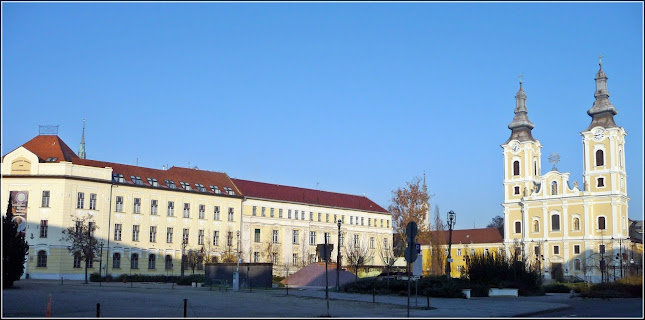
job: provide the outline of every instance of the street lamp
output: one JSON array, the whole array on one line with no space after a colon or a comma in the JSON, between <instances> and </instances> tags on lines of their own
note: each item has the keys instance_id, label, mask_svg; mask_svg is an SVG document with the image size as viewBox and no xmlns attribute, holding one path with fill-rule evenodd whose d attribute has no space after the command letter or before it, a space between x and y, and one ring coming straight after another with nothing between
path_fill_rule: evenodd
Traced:
<instances>
[{"instance_id":1,"label":"street lamp","mask_svg":"<svg viewBox=\"0 0 645 320\"><path fill-rule=\"evenodd\" d=\"M238 230L236 231L237 249L237 263L236 272L239 272L239 266L241 258L240 257L240 231Z\"/></svg>"},{"instance_id":2,"label":"street lamp","mask_svg":"<svg viewBox=\"0 0 645 320\"><path fill-rule=\"evenodd\" d=\"M620 277L623 278L623 261L622 244L623 240L629 240L630 238L628 237L624 239L620 238L618 239L619 241L619 252L616 257L618 260L619 258L620 268ZM613 241L613 236L612 239Z\"/></svg>"},{"instance_id":3,"label":"street lamp","mask_svg":"<svg viewBox=\"0 0 645 320\"><path fill-rule=\"evenodd\" d=\"M446 268L446 273L449 280L451 276L450 274L451 272L451 265L450 265L452 261L451 254L451 247L452 231L454 226L456 222L456 213L454 213L451 209L448 213L447 218L447 222L449 230L449 241L448 254Z\"/></svg>"},{"instance_id":4,"label":"street lamp","mask_svg":"<svg viewBox=\"0 0 645 320\"><path fill-rule=\"evenodd\" d=\"M336 289L338 291L340 290L339 283L339 278L341 263L341 251L340 246L341 230L341 226L342 220L338 219L337 223L338 227L338 243L337 262Z\"/></svg>"}]
</instances>

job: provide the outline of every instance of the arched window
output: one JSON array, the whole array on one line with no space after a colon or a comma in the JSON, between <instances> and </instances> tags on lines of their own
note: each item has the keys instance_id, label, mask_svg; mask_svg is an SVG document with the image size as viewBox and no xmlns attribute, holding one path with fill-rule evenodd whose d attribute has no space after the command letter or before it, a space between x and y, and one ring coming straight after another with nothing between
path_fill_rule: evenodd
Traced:
<instances>
[{"instance_id":1,"label":"arched window","mask_svg":"<svg viewBox=\"0 0 645 320\"><path fill-rule=\"evenodd\" d=\"M560 223L559 214L553 214L551 217L551 222L552 226L551 230L554 231L560 231Z\"/></svg>"},{"instance_id":2,"label":"arched window","mask_svg":"<svg viewBox=\"0 0 645 320\"><path fill-rule=\"evenodd\" d=\"M539 232L539 221L537 220L533 220L533 232Z\"/></svg>"},{"instance_id":3,"label":"arched window","mask_svg":"<svg viewBox=\"0 0 645 320\"><path fill-rule=\"evenodd\" d=\"M577 231L580 230L580 222L579 218L575 217L574 219L573 217L573 230Z\"/></svg>"},{"instance_id":4,"label":"arched window","mask_svg":"<svg viewBox=\"0 0 645 320\"><path fill-rule=\"evenodd\" d=\"M131 260L130 258L131 265L130 269L138 269L138 263L139 255L135 253L133 254L131 254Z\"/></svg>"},{"instance_id":5,"label":"arched window","mask_svg":"<svg viewBox=\"0 0 645 320\"><path fill-rule=\"evenodd\" d=\"M119 253L114 253L113 256L113 268L120 268L121 256L121 254Z\"/></svg>"},{"instance_id":6,"label":"arched window","mask_svg":"<svg viewBox=\"0 0 645 320\"><path fill-rule=\"evenodd\" d=\"M622 161L622 149L620 149L619 152L619 165L622 169L623 166Z\"/></svg>"},{"instance_id":7,"label":"arched window","mask_svg":"<svg viewBox=\"0 0 645 320\"><path fill-rule=\"evenodd\" d=\"M598 229L603 230L607 229L606 228L605 223L605 217L598 217Z\"/></svg>"},{"instance_id":8,"label":"arched window","mask_svg":"<svg viewBox=\"0 0 645 320\"><path fill-rule=\"evenodd\" d=\"M37 252L37 267L47 267L47 255L46 251L42 250Z\"/></svg>"},{"instance_id":9,"label":"arched window","mask_svg":"<svg viewBox=\"0 0 645 320\"><path fill-rule=\"evenodd\" d=\"M172 257L170 255L166 255L165 260L165 269L168 270L172 269Z\"/></svg>"},{"instance_id":10,"label":"arched window","mask_svg":"<svg viewBox=\"0 0 645 320\"><path fill-rule=\"evenodd\" d=\"M155 269L156 257L156 255L154 254L149 254L148 263L148 269Z\"/></svg>"},{"instance_id":11,"label":"arched window","mask_svg":"<svg viewBox=\"0 0 645 320\"><path fill-rule=\"evenodd\" d=\"M596 162L596 166L603 166L604 164L604 154L603 150L597 150L595 154Z\"/></svg>"},{"instance_id":12,"label":"arched window","mask_svg":"<svg viewBox=\"0 0 645 320\"><path fill-rule=\"evenodd\" d=\"M579 259L575 259L574 262L574 270L578 271L581 270L581 263Z\"/></svg>"},{"instance_id":13,"label":"arched window","mask_svg":"<svg viewBox=\"0 0 645 320\"><path fill-rule=\"evenodd\" d=\"M516 221L515 224L515 233L521 233L521 223L520 221Z\"/></svg>"},{"instance_id":14,"label":"arched window","mask_svg":"<svg viewBox=\"0 0 645 320\"><path fill-rule=\"evenodd\" d=\"M520 175L520 164L517 160L513 162L513 175L515 176Z\"/></svg>"},{"instance_id":15,"label":"arched window","mask_svg":"<svg viewBox=\"0 0 645 320\"><path fill-rule=\"evenodd\" d=\"M537 160L535 160L534 163L534 175L538 176L536 175L538 175L537 170Z\"/></svg>"},{"instance_id":16,"label":"arched window","mask_svg":"<svg viewBox=\"0 0 645 320\"><path fill-rule=\"evenodd\" d=\"M558 188L557 183L556 181L552 181L551 186L551 194L553 195L557 195L557 192Z\"/></svg>"}]
</instances>

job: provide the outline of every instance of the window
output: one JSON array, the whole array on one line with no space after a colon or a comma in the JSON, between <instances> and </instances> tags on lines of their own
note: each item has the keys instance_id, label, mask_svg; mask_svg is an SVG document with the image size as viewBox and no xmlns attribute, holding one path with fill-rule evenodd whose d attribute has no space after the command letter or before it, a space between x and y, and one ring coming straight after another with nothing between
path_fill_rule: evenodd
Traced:
<instances>
[{"instance_id":1,"label":"window","mask_svg":"<svg viewBox=\"0 0 645 320\"><path fill-rule=\"evenodd\" d=\"M581 270L581 264L579 259L575 259L574 262L574 270L579 271Z\"/></svg>"},{"instance_id":2,"label":"window","mask_svg":"<svg viewBox=\"0 0 645 320\"><path fill-rule=\"evenodd\" d=\"M605 230L606 228L605 221L605 217L600 216L602 217L598 217L598 229L601 230Z\"/></svg>"},{"instance_id":3,"label":"window","mask_svg":"<svg viewBox=\"0 0 645 320\"><path fill-rule=\"evenodd\" d=\"M515 233L521 233L521 223L520 221L516 221L514 225L515 225Z\"/></svg>"},{"instance_id":4,"label":"window","mask_svg":"<svg viewBox=\"0 0 645 320\"><path fill-rule=\"evenodd\" d=\"M93 236L94 236L94 232L96 229L95 222L88 222L88 228L90 231L90 235Z\"/></svg>"},{"instance_id":5,"label":"window","mask_svg":"<svg viewBox=\"0 0 645 320\"><path fill-rule=\"evenodd\" d=\"M324 222L329 222L329 213L326 213L326 221Z\"/></svg>"},{"instance_id":6,"label":"window","mask_svg":"<svg viewBox=\"0 0 645 320\"><path fill-rule=\"evenodd\" d=\"M254 252L253 255L253 262L258 263L259 261L259 252Z\"/></svg>"},{"instance_id":7,"label":"window","mask_svg":"<svg viewBox=\"0 0 645 320\"><path fill-rule=\"evenodd\" d=\"M536 175L538 175L537 170L537 161L534 161L534 175L538 176Z\"/></svg>"},{"instance_id":8,"label":"window","mask_svg":"<svg viewBox=\"0 0 645 320\"><path fill-rule=\"evenodd\" d=\"M278 232L280 231L276 230L272 230L272 242L274 243L278 243Z\"/></svg>"},{"instance_id":9,"label":"window","mask_svg":"<svg viewBox=\"0 0 645 320\"><path fill-rule=\"evenodd\" d=\"M153 215L157 215L158 211L158 201L156 200L151 200L151 209L150 214Z\"/></svg>"},{"instance_id":10,"label":"window","mask_svg":"<svg viewBox=\"0 0 645 320\"><path fill-rule=\"evenodd\" d=\"M383 245L384 249L388 249L388 240L389 239L385 238L383 240Z\"/></svg>"},{"instance_id":11,"label":"window","mask_svg":"<svg viewBox=\"0 0 645 320\"><path fill-rule=\"evenodd\" d=\"M48 220L41 220L40 225L40 238L47 238L48 232Z\"/></svg>"},{"instance_id":12,"label":"window","mask_svg":"<svg viewBox=\"0 0 645 320\"><path fill-rule=\"evenodd\" d=\"M123 174L113 173L113 181L115 182L124 183L125 181Z\"/></svg>"},{"instance_id":13,"label":"window","mask_svg":"<svg viewBox=\"0 0 645 320\"><path fill-rule=\"evenodd\" d=\"M351 216L350 217L350 225L353 224L353 218L355 217Z\"/></svg>"},{"instance_id":14,"label":"window","mask_svg":"<svg viewBox=\"0 0 645 320\"><path fill-rule=\"evenodd\" d=\"M182 237L183 243L188 244L189 234L189 230L188 228L184 228L183 231Z\"/></svg>"},{"instance_id":15,"label":"window","mask_svg":"<svg viewBox=\"0 0 645 320\"><path fill-rule=\"evenodd\" d=\"M324 236L327 241L327 244L331 243L331 234L326 232L325 231Z\"/></svg>"},{"instance_id":16,"label":"window","mask_svg":"<svg viewBox=\"0 0 645 320\"><path fill-rule=\"evenodd\" d=\"M282 218L283 216L283 209L279 209L279 218Z\"/></svg>"},{"instance_id":17,"label":"window","mask_svg":"<svg viewBox=\"0 0 645 320\"><path fill-rule=\"evenodd\" d=\"M118 269L120 268L121 258L121 254L119 253L114 253L113 256L113 268Z\"/></svg>"},{"instance_id":18,"label":"window","mask_svg":"<svg viewBox=\"0 0 645 320\"><path fill-rule=\"evenodd\" d=\"M560 231L560 225L559 214L553 214L551 217L551 230L554 231Z\"/></svg>"},{"instance_id":19,"label":"window","mask_svg":"<svg viewBox=\"0 0 645 320\"><path fill-rule=\"evenodd\" d=\"M294 219L297 220L298 220L298 214L299 214L298 210L295 210L294 215Z\"/></svg>"},{"instance_id":20,"label":"window","mask_svg":"<svg viewBox=\"0 0 645 320\"><path fill-rule=\"evenodd\" d=\"M44 207L49 207L50 199L50 191L43 191L42 194L42 201L41 206Z\"/></svg>"},{"instance_id":21,"label":"window","mask_svg":"<svg viewBox=\"0 0 645 320\"><path fill-rule=\"evenodd\" d=\"M457 256L462 256L462 250L461 249L457 249Z\"/></svg>"},{"instance_id":22,"label":"window","mask_svg":"<svg viewBox=\"0 0 645 320\"><path fill-rule=\"evenodd\" d=\"M229 231L227 234L227 246L232 246L233 244L233 232Z\"/></svg>"},{"instance_id":23,"label":"window","mask_svg":"<svg viewBox=\"0 0 645 320\"><path fill-rule=\"evenodd\" d=\"M172 201L168 201L167 214L167 215L171 217L174 216L174 202Z\"/></svg>"},{"instance_id":24,"label":"window","mask_svg":"<svg viewBox=\"0 0 645 320\"><path fill-rule=\"evenodd\" d=\"M261 216L264 217L266 216L265 212L266 208L264 207L262 207L261 210Z\"/></svg>"},{"instance_id":25,"label":"window","mask_svg":"<svg viewBox=\"0 0 645 320\"><path fill-rule=\"evenodd\" d=\"M516 195L520 194L520 187L518 186L514 186L514 194Z\"/></svg>"},{"instance_id":26,"label":"window","mask_svg":"<svg viewBox=\"0 0 645 320\"><path fill-rule=\"evenodd\" d=\"M82 192L78 192L77 195L77 207L75 208L82 209L83 209L84 205L84 193Z\"/></svg>"},{"instance_id":27,"label":"window","mask_svg":"<svg viewBox=\"0 0 645 320\"><path fill-rule=\"evenodd\" d=\"M204 230L200 229L199 231L198 229L198 245L203 245L204 243Z\"/></svg>"},{"instance_id":28,"label":"window","mask_svg":"<svg viewBox=\"0 0 645 320\"><path fill-rule=\"evenodd\" d=\"M311 245L315 245L316 243L316 232L314 231L310 231L309 238L309 244Z\"/></svg>"},{"instance_id":29,"label":"window","mask_svg":"<svg viewBox=\"0 0 645 320\"><path fill-rule=\"evenodd\" d=\"M375 246L375 239L374 237L370 237L369 246L370 249L374 249L375 248L374 244Z\"/></svg>"},{"instance_id":30,"label":"window","mask_svg":"<svg viewBox=\"0 0 645 320\"><path fill-rule=\"evenodd\" d=\"M210 185L211 190L212 188L213 193L218 194L222 193L221 192L221 191L218 186L216 186Z\"/></svg>"},{"instance_id":31,"label":"window","mask_svg":"<svg viewBox=\"0 0 645 320\"><path fill-rule=\"evenodd\" d=\"M195 183L195 185L198 191L202 192L206 192L206 190L203 184L201 184Z\"/></svg>"},{"instance_id":32,"label":"window","mask_svg":"<svg viewBox=\"0 0 645 320\"><path fill-rule=\"evenodd\" d=\"M292 216L291 211L291 209L288 209L288 213L287 218L290 219L291 219L291 214Z\"/></svg>"},{"instance_id":33,"label":"window","mask_svg":"<svg viewBox=\"0 0 645 320\"><path fill-rule=\"evenodd\" d=\"M476 249L472 248L470 250L470 255L474 255L475 254L475 250Z\"/></svg>"},{"instance_id":34,"label":"window","mask_svg":"<svg viewBox=\"0 0 645 320\"><path fill-rule=\"evenodd\" d=\"M260 234L260 229L255 229L254 232L254 242L259 243L260 241L261 236L260 238L261 232Z\"/></svg>"},{"instance_id":35,"label":"window","mask_svg":"<svg viewBox=\"0 0 645 320\"><path fill-rule=\"evenodd\" d=\"M360 235L356 234L354 236L354 247L358 247L359 245L359 236Z\"/></svg>"},{"instance_id":36,"label":"window","mask_svg":"<svg viewBox=\"0 0 645 320\"><path fill-rule=\"evenodd\" d=\"M337 221L337 214L334 214L334 217L333 222L336 223Z\"/></svg>"},{"instance_id":37,"label":"window","mask_svg":"<svg viewBox=\"0 0 645 320\"><path fill-rule=\"evenodd\" d=\"M96 210L97 198L97 194L92 193L91 195L90 193L90 198L89 209L92 210Z\"/></svg>"},{"instance_id":38,"label":"window","mask_svg":"<svg viewBox=\"0 0 645 320\"><path fill-rule=\"evenodd\" d=\"M275 214L274 213L275 209L274 211L274 208L270 208L270 217L272 217L273 218Z\"/></svg>"},{"instance_id":39,"label":"window","mask_svg":"<svg viewBox=\"0 0 645 320\"><path fill-rule=\"evenodd\" d=\"M580 219L576 217L574 217L573 220L573 230L577 230L576 231L580 230Z\"/></svg>"},{"instance_id":40,"label":"window","mask_svg":"<svg viewBox=\"0 0 645 320\"><path fill-rule=\"evenodd\" d=\"M116 196L116 204L115 211L118 212L123 212L123 197L121 196Z\"/></svg>"},{"instance_id":41,"label":"window","mask_svg":"<svg viewBox=\"0 0 645 320\"><path fill-rule=\"evenodd\" d=\"M173 265L172 261L172 257L170 255L166 255L165 258L165 269L168 270L172 269Z\"/></svg>"},{"instance_id":42,"label":"window","mask_svg":"<svg viewBox=\"0 0 645 320\"><path fill-rule=\"evenodd\" d=\"M389 228L390 226L390 222L391 221L387 220L386 221L387 226L385 227Z\"/></svg>"},{"instance_id":43,"label":"window","mask_svg":"<svg viewBox=\"0 0 645 320\"><path fill-rule=\"evenodd\" d=\"M317 215L317 221L320 222L321 220L321 215L320 211Z\"/></svg>"},{"instance_id":44,"label":"window","mask_svg":"<svg viewBox=\"0 0 645 320\"><path fill-rule=\"evenodd\" d=\"M132 234L132 241L139 241L139 232L140 226L138 225L133 225Z\"/></svg>"},{"instance_id":45,"label":"window","mask_svg":"<svg viewBox=\"0 0 645 320\"><path fill-rule=\"evenodd\" d=\"M234 221L234 208L229 208L228 213L228 221Z\"/></svg>"},{"instance_id":46,"label":"window","mask_svg":"<svg viewBox=\"0 0 645 320\"><path fill-rule=\"evenodd\" d=\"M361 217L361 226L365 225L364 224L364 217Z\"/></svg>"},{"instance_id":47,"label":"window","mask_svg":"<svg viewBox=\"0 0 645 320\"><path fill-rule=\"evenodd\" d=\"M368 226L372 227L371 226L371 218L368 218Z\"/></svg>"},{"instance_id":48,"label":"window","mask_svg":"<svg viewBox=\"0 0 645 320\"><path fill-rule=\"evenodd\" d=\"M47 256L46 251L42 250L37 252L37 267L47 267Z\"/></svg>"},{"instance_id":49,"label":"window","mask_svg":"<svg viewBox=\"0 0 645 320\"><path fill-rule=\"evenodd\" d=\"M305 220L305 211L301 211L301 220Z\"/></svg>"},{"instance_id":50,"label":"window","mask_svg":"<svg viewBox=\"0 0 645 320\"><path fill-rule=\"evenodd\" d=\"M558 191L557 183L556 181L552 181L551 186L551 195L557 195L557 189Z\"/></svg>"},{"instance_id":51,"label":"window","mask_svg":"<svg viewBox=\"0 0 645 320\"><path fill-rule=\"evenodd\" d=\"M313 212L310 212L309 215L309 220L312 221L313 221Z\"/></svg>"},{"instance_id":52,"label":"window","mask_svg":"<svg viewBox=\"0 0 645 320\"><path fill-rule=\"evenodd\" d=\"M604 166L604 154L603 150L597 150L595 154L596 166Z\"/></svg>"},{"instance_id":53,"label":"window","mask_svg":"<svg viewBox=\"0 0 645 320\"><path fill-rule=\"evenodd\" d=\"M148 269L155 269L156 257L156 255L154 254L149 254L148 259Z\"/></svg>"},{"instance_id":54,"label":"window","mask_svg":"<svg viewBox=\"0 0 645 320\"><path fill-rule=\"evenodd\" d=\"M150 186L157 187L159 187L159 184L157 179L155 178L147 178L147 182L148 181Z\"/></svg>"},{"instance_id":55,"label":"window","mask_svg":"<svg viewBox=\"0 0 645 320\"><path fill-rule=\"evenodd\" d=\"M135 253L133 254L131 254L131 258L130 260L131 264L130 268L133 269L138 269L138 263L139 255Z\"/></svg>"},{"instance_id":56,"label":"window","mask_svg":"<svg viewBox=\"0 0 645 320\"><path fill-rule=\"evenodd\" d=\"M138 176L131 176L131 178L132 182L136 185L142 185L142 181L140 177Z\"/></svg>"},{"instance_id":57,"label":"window","mask_svg":"<svg viewBox=\"0 0 645 320\"><path fill-rule=\"evenodd\" d=\"M74 255L73 268L81 268L81 254L79 252L75 252Z\"/></svg>"},{"instance_id":58,"label":"window","mask_svg":"<svg viewBox=\"0 0 645 320\"><path fill-rule=\"evenodd\" d=\"M293 256L292 261L292 262L294 266L298 264L298 255L297 253L293 253L292 258Z\"/></svg>"},{"instance_id":59,"label":"window","mask_svg":"<svg viewBox=\"0 0 645 320\"><path fill-rule=\"evenodd\" d=\"M383 219L380 219L380 226L382 229L383 225Z\"/></svg>"},{"instance_id":60,"label":"window","mask_svg":"<svg viewBox=\"0 0 645 320\"><path fill-rule=\"evenodd\" d=\"M558 255L559 253L559 246L555 245L554 247L553 245L553 254Z\"/></svg>"},{"instance_id":61,"label":"window","mask_svg":"<svg viewBox=\"0 0 645 320\"><path fill-rule=\"evenodd\" d=\"M173 228L171 227L167 227L167 233L166 242L168 243L172 243L173 241Z\"/></svg>"},{"instance_id":62,"label":"window","mask_svg":"<svg viewBox=\"0 0 645 320\"><path fill-rule=\"evenodd\" d=\"M271 253L271 261L273 264L277 264L278 259L277 261L278 254L274 252L275 253Z\"/></svg>"},{"instance_id":63,"label":"window","mask_svg":"<svg viewBox=\"0 0 645 320\"><path fill-rule=\"evenodd\" d=\"M214 220L219 221L220 219L220 207L218 206L214 206Z\"/></svg>"},{"instance_id":64,"label":"window","mask_svg":"<svg viewBox=\"0 0 645 320\"><path fill-rule=\"evenodd\" d=\"M199 205L199 210L198 214L199 214L198 218L200 219L204 219L205 217L205 205Z\"/></svg>"},{"instance_id":65,"label":"window","mask_svg":"<svg viewBox=\"0 0 645 320\"><path fill-rule=\"evenodd\" d=\"M157 228L156 226L150 226L150 234L149 238L151 243L155 243L156 242L156 238Z\"/></svg>"},{"instance_id":66,"label":"window","mask_svg":"<svg viewBox=\"0 0 645 320\"><path fill-rule=\"evenodd\" d=\"M298 236L299 230L293 230L292 235L292 243L295 244L299 244L298 239L299 237Z\"/></svg>"},{"instance_id":67,"label":"window","mask_svg":"<svg viewBox=\"0 0 645 320\"><path fill-rule=\"evenodd\" d=\"M219 246L219 231L214 231L213 238L213 245L215 246Z\"/></svg>"},{"instance_id":68,"label":"window","mask_svg":"<svg viewBox=\"0 0 645 320\"><path fill-rule=\"evenodd\" d=\"M122 224L115 224L114 235L114 240L117 241L121 241Z\"/></svg>"},{"instance_id":69,"label":"window","mask_svg":"<svg viewBox=\"0 0 645 320\"><path fill-rule=\"evenodd\" d=\"M255 206L253 206L252 211L252 215L255 216L257 215L257 207Z\"/></svg>"},{"instance_id":70,"label":"window","mask_svg":"<svg viewBox=\"0 0 645 320\"><path fill-rule=\"evenodd\" d=\"M534 252L536 256L541 254L541 251L540 246L535 246L534 248Z\"/></svg>"},{"instance_id":71,"label":"window","mask_svg":"<svg viewBox=\"0 0 645 320\"><path fill-rule=\"evenodd\" d=\"M599 253L602 255L606 254L605 253L605 245L599 245Z\"/></svg>"},{"instance_id":72,"label":"window","mask_svg":"<svg viewBox=\"0 0 645 320\"><path fill-rule=\"evenodd\" d=\"M574 254L580 254L580 245L574 245Z\"/></svg>"},{"instance_id":73,"label":"window","mask_svg":"<svg viewBox=\"0 0 645 320\"><path fill-rule=\"evenodd\" d=\"M597 179L597 187L602 187L606 186L604 184L604 178L601 177Z\"/></svg>"},{"instance_id":74,"label":"window","mask_svg":"<svg viewBox=\"0 0 645 320\"><path fill-rule=\"evenodd\" d=\"M190 204L188 203L184 203L183 216L185 218L189 218L190 216Z\"/></svg>"},{"instance_id":75,"label":"window","mask_svg":"<svg viewBox=\"0 0 645 320\"><path fill-rule=\"evenodd\" d=\"M487 255L489 255L490 251L489 253L489 248L485 248L484 250L484 254Z\"/></svg>"},{"instance_id":76,"label":"window","mask_svg":"<svg viewBox=\"0 0 645 320\"><path fill-rule=\"evenodd\" d=\"M138 214L140 213L141 209L141 198L134 198L134 200L133 213Z\"/></svg>"},{"instance_id":77,"label":"window","mask_svg":"<svg viewBox=\"0 0 645 320\"><path fill-rule=\"evenodd\" d=\"M539 221L537 220L533 220L533 232L539 232Z\"/></svg>"},{"instance_id":78,"label":"window","mask_svg":"<svg viewBox=\"0 0 645 320\"><path fill-rule=\"evenodd\" d=\"M520 175L520 164L517 160L513 162L513 175L516 176Z\"/></svg>"}]
</instances>

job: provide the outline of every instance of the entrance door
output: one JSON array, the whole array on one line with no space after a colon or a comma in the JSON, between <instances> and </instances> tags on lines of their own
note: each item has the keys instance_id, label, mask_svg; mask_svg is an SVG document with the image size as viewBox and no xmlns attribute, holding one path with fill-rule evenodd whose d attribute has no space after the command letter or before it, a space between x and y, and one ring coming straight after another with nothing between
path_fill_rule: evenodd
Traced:
<instances>
[{"instance_id":1,"label":"entrance door","mask_svg":"<svg viewBox=\"0 0 645 320\"><path fill-rule=\"evenodd\" d=\"M551 271L552 279L553 279L559 282L563 282L563 276L564 276L562 263L552 263Z\"/></svg>"}]
</instances>

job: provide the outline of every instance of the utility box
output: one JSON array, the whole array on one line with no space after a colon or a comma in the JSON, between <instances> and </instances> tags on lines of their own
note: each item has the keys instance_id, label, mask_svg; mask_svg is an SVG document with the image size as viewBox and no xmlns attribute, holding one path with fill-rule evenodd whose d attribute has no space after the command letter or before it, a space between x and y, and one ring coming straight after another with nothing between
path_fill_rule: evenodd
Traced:
<instances>
[{"instance_id":1,"label":"utility box","mask_svg":"<svg viewBox=\"0 0 645 320\"><path fill-rule=\"evenodd\" d=\"M233 291L239 291L239 272L234 272L233 275Z\"/></svg>"}]
</instances>

